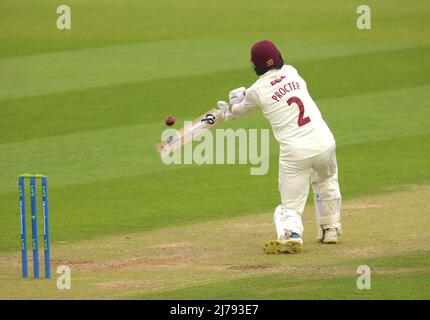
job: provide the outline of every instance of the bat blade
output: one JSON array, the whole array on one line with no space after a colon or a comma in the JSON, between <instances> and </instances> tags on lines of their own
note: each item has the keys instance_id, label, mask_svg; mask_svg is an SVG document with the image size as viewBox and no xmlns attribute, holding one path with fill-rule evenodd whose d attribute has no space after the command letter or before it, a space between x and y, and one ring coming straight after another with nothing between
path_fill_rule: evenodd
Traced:
<instances>
[{"instance_id":1,"label":"bat blade","mask_svg":"<svg viewBox=\"0 0 430 320\"><path fill-rule=\"evenodd\" d=\"M163 158L171 154L175 151L179 149L184 145L192 140L197 138L205 132L209 130L216 125L221 121L221 115L218 109L212 108L197 118L189 125L177 130L175 134L170 136L166 139L158 143L155 147L159 154Z\"/></svg>"}]
</instances>

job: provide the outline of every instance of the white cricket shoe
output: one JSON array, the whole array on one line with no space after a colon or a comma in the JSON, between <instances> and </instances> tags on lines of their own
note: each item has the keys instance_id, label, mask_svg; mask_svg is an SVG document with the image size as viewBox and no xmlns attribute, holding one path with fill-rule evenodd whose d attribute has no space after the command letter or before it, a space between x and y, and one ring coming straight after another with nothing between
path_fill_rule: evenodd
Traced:
<instances>
[{"instance_id":1,"label":"white cricket shoe","mask_svg":"<svg viewBox=\"0 0 430 320\"><path fill-rule=\"evenodd\" d=\"M324 235L322 241L322 243L329 244L337 244L338 242L338 232L336 228L329 228L324 230Z\"/></svg>"}]
</instances>

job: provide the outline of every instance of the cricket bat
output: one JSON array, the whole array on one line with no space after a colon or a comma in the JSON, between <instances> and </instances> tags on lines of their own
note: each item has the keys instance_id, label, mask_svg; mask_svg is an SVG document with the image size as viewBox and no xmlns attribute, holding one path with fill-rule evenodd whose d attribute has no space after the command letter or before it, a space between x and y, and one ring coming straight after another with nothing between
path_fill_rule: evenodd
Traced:
<instances>
[{"instance_id":1,"label":"cricket bat","mask_svg":"<svg viewBox=\"0 0 430 320\"><path fill-rule=\"evenodd\" d=\"M216 125L221 121L221 113L219 109L213 108L194 120L188 127L188 125L176 131L176 134L170 136L166 139L158 143L155 147L159 154L163 158L171 154L182 147L182 146L196 138L202 135L202 134Z\"/></svg>"}]
</instances>

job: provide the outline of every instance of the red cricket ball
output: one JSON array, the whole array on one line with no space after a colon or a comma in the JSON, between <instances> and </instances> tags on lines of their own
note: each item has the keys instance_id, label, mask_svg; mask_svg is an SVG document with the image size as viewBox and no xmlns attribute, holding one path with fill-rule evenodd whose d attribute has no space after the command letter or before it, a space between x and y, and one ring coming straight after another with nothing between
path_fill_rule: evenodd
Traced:
<instances>
[{"instance_id":1,"label":"red cricket ball","mask_svg":"<svg viewBox=\"0 0 430 320\"><path fill-rule=\"evenodd\" d=\"M169 126L172 126L175 122L176 120L174 116L168 116L165 120L165 124Z\"/></svg>"}]
</instances>

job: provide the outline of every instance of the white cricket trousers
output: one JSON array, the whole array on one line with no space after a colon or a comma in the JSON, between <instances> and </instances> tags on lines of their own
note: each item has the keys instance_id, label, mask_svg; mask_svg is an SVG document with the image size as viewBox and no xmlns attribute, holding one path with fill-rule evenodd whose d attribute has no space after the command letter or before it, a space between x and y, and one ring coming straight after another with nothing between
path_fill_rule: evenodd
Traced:
<instances>
[{"instance_id":1,"label":"white cricket trousers","mask_svg":"<svg viewBox=\"0 0 430 320\"><path fill-rule=\"evenodd\" d=\"M279 189L281 197L283 216L288 218L282 219L284 226L280 229L277 225L278 238L281 231L285 230L298 233L302 236L303 230L303 226L301 220L301 215L303 212L309 192L309 184L312 182L315 197L316 207L317 223L323 227L324 221L320 216L320 211L333 216L328 221L334 225L339 222L340 215L335 213L340 213L340 198L341 198L338 181L338 171L335 150L336 146L334 145L317 156L306 159L294 161L283 159L281 151L279 163ZM322 206L318 211L318 203L322 203L320 199L326 199L338 202L338 207L334 208L332 213L323 211L331 211L326 206ZM276 222L276 213L275 215L275 224ZM338 217L333 220L336 215Z\"/></svg>"}]
</instances>

